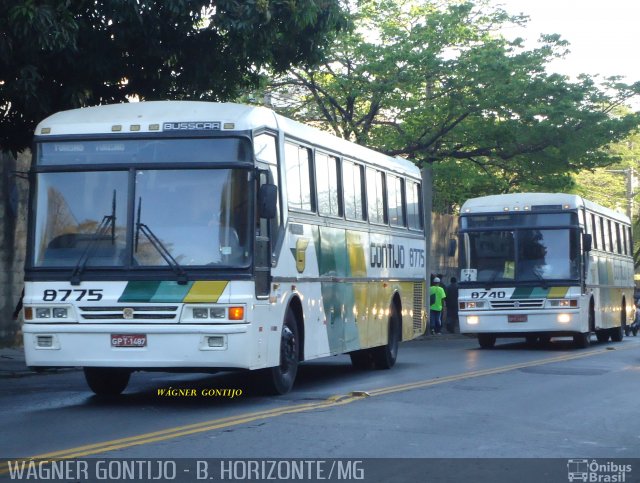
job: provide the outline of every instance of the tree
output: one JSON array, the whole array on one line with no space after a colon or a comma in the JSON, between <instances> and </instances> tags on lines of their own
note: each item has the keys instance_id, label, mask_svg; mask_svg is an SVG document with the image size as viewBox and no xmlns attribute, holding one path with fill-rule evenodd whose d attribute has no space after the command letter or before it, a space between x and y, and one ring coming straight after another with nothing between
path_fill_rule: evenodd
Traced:
<instances>
[{"instance_id":1,"label":"tree","mask_svg":"<svg viewBox=\"0 0 640 483\"><path fill-rule=\"evenodd\" d=\"M114 0L0 0L0 150L18 151L28 146L37 121L56 111L101 103L124 102L133 95L146 100L167 98L177 99L223 100L232 98L239 88L255 84L265 67L280 73L295 64L317 62L335 33L347 24L340 0L154 0L142 2Z\"/></svg>"},{"instance_id":2,"label":"tree","mask_svg":"<svg viewBox=\"0 0 640 483\"><path fill-rule=\"evenodd\" d=\"M590 200L612 209L631 214L634 246L634 260L636 268L640 267L640 214L638 210L640 203L640 185L638 181L640 174L640 132L636 131L620 142L610 145L607 149L618 161L608 166L582 171L573 175L575 185L572 191Z\"/></svg>"},{"instance_id":3,"label":"tree","mask_svg":"<svg viewBox=\"0 0 640 483\"><path fill-rule=\"evenodd\" d=\"M498 30L510 24L524 24L526 17L513 16L480 0L476 3L432 0L361 0L353 13L355 29L337 40L320 68L295 67L287 75L275 77L267 86L275 105L286 113L305 121L318 124L338 135L376 148L389 154L407 157L420 165L433 163L436 188L435 208L443 210L471 196L518 190L567 189L573 184L569 173L612 162L610 153L599 148L627 135L640 121L639 113L613 114L613 110L640 91L640 83L628 85L615 78L604 79L601 84L588 74L573 82L563 76L546 72L545 67L553 59L566 53L567 44L557 35L543 35L537 48L526 51L520 39L509 41Z\"/></svg>"}]
</instances>

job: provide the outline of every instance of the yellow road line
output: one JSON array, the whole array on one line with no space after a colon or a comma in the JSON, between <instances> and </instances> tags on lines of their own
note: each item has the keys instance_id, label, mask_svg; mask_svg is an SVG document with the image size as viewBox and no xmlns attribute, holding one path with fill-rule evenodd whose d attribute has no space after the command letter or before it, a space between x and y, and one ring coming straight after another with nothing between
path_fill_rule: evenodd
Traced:
<instances>
[{"instance_id":1,"label":"yellow road line","mask_svg":"<svg viewBox=\"0 0 640 483\"><path fill-rule=\"evenodd\" d=\"M319 402L299 404L201 422L104 442L91 444L19 459L19 461L40 460L59 460L84 457L111 451L157 442L165 441L176 438L271 418L279 416L335 407L348 404L369 397L377 396L433 386L441 384L508 372L523 368L579 359L609 352L609 349L596 350L565 355L470 372L381 388L375 390L354 392L348 395L335 395ZM8 473L8 463L0 463L0 475Z\"/></svg>"}]
</instances>

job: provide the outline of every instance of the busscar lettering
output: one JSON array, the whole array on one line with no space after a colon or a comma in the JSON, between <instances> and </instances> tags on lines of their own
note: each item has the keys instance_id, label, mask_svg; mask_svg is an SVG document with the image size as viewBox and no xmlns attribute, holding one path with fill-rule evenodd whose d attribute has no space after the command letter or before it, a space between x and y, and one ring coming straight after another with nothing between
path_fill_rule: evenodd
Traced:
<instances>
[{"instance_id":1,"label":"busscar lettering","mask_svg":"<svg viewBox=\"0 0 640 483\"><path fill-rule=\"evenodd\" d=\"M404 246L392 244L382 244L372 243L370 247L370 263L371 267L384 268L404 268L405 264L405 250Z\"/></svg>"},{"instance_id":2,"label":"busscar lettering","mask_svg":"<svg viewBox=\"0 0 640 483\"><path fill-rule=\"evenodd\" d=\"M182 130L220 130L221 124L219 121L192 121L190 122L167 122L163 123L163 131Z\"/></svg>"}]
</instances>

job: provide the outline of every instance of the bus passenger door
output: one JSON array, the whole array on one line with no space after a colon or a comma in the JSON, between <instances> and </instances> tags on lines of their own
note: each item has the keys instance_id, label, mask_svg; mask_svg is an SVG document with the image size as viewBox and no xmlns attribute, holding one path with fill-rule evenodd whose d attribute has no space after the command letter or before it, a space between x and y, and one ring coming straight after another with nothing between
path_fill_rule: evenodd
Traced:
<instances>
[{"instance_id":1,"label":"bus passenger door","mask_svg":"<svg viewBox=\"0 0 640 483\"><path fill-rule=\"evenodd\" d=\"M277 186L269 181L269 170L259 170L258 175L257 210L256 231L254 254L254 266L255 290L257 298L268 298L270 293L270 288L272 259L271 236L272 232L271 225L273 220L277 218Z\"/></svg>"}]
</instances>

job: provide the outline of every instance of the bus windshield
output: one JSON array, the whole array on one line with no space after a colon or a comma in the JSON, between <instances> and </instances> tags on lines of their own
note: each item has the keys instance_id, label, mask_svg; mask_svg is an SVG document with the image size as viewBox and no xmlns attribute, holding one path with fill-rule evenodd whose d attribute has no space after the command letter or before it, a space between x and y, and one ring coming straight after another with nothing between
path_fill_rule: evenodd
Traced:
<instances>
[{"instance_id":1,"label":"bus windshield","mask_svg":"<svg viewBox=\"0 0 640 483\"><path fill-rule=\"evenodd\" d=\"M185 267L246 267L250 262L250 181L248 169L150 169L74 172L43 172L38 174L33 253L33 266L73 268L80 264L90 267L167 267L167 258L161 251L166 250L179 265Z\"/></svg>"},{"instance_id":2,"label":"bus windshield","mask_svg":"<svg viewBox=\"0 0 640 483\"><path fill-rule=\"evenodd\" d=\"M555 280L575 280L579 278L580 269L580 253L578 229L531 229L466 232L463 234L461 255L462 281L494 282L519 281L525 282Z\"/></svg>"}]
</instances>

